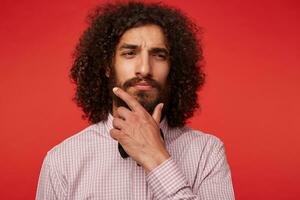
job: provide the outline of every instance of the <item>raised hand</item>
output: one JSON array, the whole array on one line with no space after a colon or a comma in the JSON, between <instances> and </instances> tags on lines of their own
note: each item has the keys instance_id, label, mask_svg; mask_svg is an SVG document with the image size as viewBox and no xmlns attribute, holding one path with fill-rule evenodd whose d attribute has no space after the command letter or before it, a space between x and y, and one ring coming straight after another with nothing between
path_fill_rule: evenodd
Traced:
<instances>
[{"instance_id":1,"label":"raised hand","mask_svg":"<svg viewBox=\"0 0 300 200\"><path fill-rule=\"evenodd\" d=\"M127 104L131 110L124 107L117 107L115 115L113 121L113 127L110 131L111 136L120 143L126 152L139 164L148 172L155 168L170 157L168 152L165 147L163 140L160 135L160 131L159 126L163 104L161 103L156 106L153 112L152 117L136 99L120 88L114 88L113 92Z\"/></svg>"}]
</instances>

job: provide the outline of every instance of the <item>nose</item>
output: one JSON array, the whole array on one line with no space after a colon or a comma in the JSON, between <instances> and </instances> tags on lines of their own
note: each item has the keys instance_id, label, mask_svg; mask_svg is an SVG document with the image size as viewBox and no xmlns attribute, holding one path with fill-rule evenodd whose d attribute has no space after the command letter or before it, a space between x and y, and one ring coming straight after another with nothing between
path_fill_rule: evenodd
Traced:
<instances>
[{"instance_id":1,"label":"nose","mask_svg":"<svg viewBox=\"0 0 300 200\"><path fill-rule=\"evenodd\" d=\"M140 56L139 62L137 63L136 70L136 76L146 77L148 76L152 76L152 72L150 58L148 52L142 52Z\"/></svg>"}]
</instances>

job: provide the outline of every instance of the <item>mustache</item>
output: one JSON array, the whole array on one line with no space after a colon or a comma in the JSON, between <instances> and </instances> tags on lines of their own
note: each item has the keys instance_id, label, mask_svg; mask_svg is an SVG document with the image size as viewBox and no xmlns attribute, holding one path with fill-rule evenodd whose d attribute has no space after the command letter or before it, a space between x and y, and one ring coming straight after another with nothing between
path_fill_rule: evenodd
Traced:
<instances>
[{"instance_id":1,"label":"mustache","mask_svg":"<svg viewBox=\"0 0 300 200\"><path fill-rule=\"evenodd\" d=\"M133 86L142 81L145 82L152 87L157 88L159 90L161 90L161 87L159 83L151 78L146 77L142 78L138 77L134 77L134 78L128 80L123 84L123 88L126 89Z\"/></svg>"}]
</instances>

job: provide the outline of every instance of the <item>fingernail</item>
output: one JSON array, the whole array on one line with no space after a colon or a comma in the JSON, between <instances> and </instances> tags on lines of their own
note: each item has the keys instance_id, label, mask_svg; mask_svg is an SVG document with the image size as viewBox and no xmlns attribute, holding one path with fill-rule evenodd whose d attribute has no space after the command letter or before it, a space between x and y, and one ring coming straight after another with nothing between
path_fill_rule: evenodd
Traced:
<instances>
[{"instance_id":1,"label":"fingernail","mask_svg":"<svg viewBox=\"0 0 300 200\"><path fill-rule=\"evenodd\" d=\"M162 102L161 105L161 109L163 109L164 104Z\"/></svg>"},{"instance_id":2,"label":"fingernail","mask_svg":"<svg viewBox=\"0 0 300 200\"><path fill-rule=\"evenodd\" d=\"M118 89L118 87L114 87L113 90L113 92L116 92Z\"/></svg>"}]
</instances>

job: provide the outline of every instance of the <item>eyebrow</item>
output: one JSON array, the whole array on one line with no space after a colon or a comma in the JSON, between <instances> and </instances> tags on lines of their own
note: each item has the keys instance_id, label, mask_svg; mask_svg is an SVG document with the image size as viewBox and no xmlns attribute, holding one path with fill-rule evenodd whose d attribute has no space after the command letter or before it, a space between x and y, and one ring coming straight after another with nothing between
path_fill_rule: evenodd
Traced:
<instances>
[{"instance_id":1,"label":"eyebrow","mask_svg":"<svg viewBox=\"0 0 300 200\"><path fill-rule=\"evenodd\" d=\"M165 55L169 55L169 51L165 48L161 48L155 47L156 48L151 48L150 51L152 53L164 53Z\"/></svg>"},{"instance_id":2,"label":"eyebrow","mask_svg":"<svg viewBox=\"0 0 300 200\"><path fill-rule=\"evenodd\" d=\"M119 49L137 49L138 47L138 45L128 44L124 43L126 44L123 44L122 47L121 45Z\"/></svg>"},{"instance_id":3,"label":"eyebrow","mask_svg":"<svg viewBox=\"0 0 300 200\"><path fill-rule=\"evenodd\" d=\"M164 54L169 55L169 50L168 52L167 48L154 47L150 49L150 52L153 53L166 53ZM139 46L138 45L130 44L124 43L126 44L122 44L119 48L120 50L125 49L130 49L134 50L139 48Z\"/></svg>"}]
</instances>

